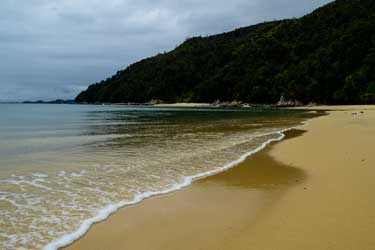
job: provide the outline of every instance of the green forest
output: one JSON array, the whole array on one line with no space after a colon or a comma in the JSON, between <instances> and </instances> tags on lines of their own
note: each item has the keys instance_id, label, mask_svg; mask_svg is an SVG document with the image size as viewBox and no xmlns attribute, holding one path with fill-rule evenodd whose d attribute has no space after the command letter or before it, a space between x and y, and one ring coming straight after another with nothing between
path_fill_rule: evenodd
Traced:
<instances>
[{"instance_id":1,"label":"green forest","mask_svg":"<svg viewBox=\"0 0 375 250\"><path fill-rule=\"evenodd\" d=\"M301 18L262 23L257 25L241 28L227 33L206 37L196 37L188 39L172 51L154 56L131 65L124 70L119 71L111 77L98 83L93 84L77 96L76 103L143 103L152 100L161 100L165 102L192 102L239 101L248 103L267 104L277 103L282 95L289 100L297 100L305 104L311 103L328 104L358 104L375 103L375 0L338 0L324 6Z\"/></svg>"}]
</instances>

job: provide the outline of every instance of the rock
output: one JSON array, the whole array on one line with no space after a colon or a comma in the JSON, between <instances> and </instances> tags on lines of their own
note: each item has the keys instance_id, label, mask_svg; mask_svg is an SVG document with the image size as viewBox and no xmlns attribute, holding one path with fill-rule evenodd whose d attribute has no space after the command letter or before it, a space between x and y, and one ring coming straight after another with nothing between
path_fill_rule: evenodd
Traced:
<instances>
[{"instance_id":1,"label":"rock","mask_svg":"<svg viewBox=\"0 0 375 250\"><path fill-rule=\"evenodd\" d=\"M229 103L228 106L229 107L241 107L242 106L242 102L238 101L233 101Z\"/></svg>"},{"instance_id":2,"label":"rock","mask_svg":"<svg viewBox=\"0 0 375 250\"><path fill-rule=\"evenodd\" d=\"M152 100L145 104L152 105L162 104L165 102L161 100L153 100L155 99Z\"/></svg>"},{"instance_id":3,"label":"rock","mask_svg":"<svg viewBox=\"0 0 375 250\"><path fill-rule=\"evenodd\" d=\"M284 96L281 96L279 102L278 101L277 106L283 106L287 104L287 101L286 101Z\"/></svg>"},{"instance_id":4,"label":"rock","mask_svg":"<svg viewBox=\"0 0 375 250\"><path fill-rule=\"evenodd\" d=\"M220 100L217 100L213 102L212 105L212 106L216 107L220 107L221 105L221 104Z\"/></svg>"}]
</instances>

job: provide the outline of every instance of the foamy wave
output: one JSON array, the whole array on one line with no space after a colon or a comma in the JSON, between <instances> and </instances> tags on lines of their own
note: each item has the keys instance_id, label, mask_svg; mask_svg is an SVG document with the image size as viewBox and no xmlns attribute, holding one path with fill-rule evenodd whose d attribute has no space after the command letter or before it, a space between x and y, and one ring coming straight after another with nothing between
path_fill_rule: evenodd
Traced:
<instances>
[{"instance_id":1,"label":"foamy wave","mask_svg":"<svg viewBox=\"0 0 375 250\"><path fill-rule=\"evenodd\" d=\"M266 134L258 135L255 137L260 137L272 135L278 135L278 137L270 139L261 144L259 147L244 154L238 159L227 164L223 166L210 171L204 172L194 175L185 177L180 180L182 182L176 183L169 188L161 191L145 192L137 195L131 200L125 200L105 207L98 212L97 215L91 218L84 221L76 231L67 234L51 242L42 249L47 250L56 250L72 243L82 237L90 228L94 224L98 222L102 221L106 219L112 214L121 208L127 206L136 204L147 198L154 196L166 194L183 188L190 185L194 180L205 177L210 176L229 169L237 165L245 160L250 156L262 150L267 147L270 143L282 140L285 136L284 132L301 126L297 126ZM307 123L303 122L304 126ZM62 173L64 175L66 174Z\"/></svg>"}]
</instances>

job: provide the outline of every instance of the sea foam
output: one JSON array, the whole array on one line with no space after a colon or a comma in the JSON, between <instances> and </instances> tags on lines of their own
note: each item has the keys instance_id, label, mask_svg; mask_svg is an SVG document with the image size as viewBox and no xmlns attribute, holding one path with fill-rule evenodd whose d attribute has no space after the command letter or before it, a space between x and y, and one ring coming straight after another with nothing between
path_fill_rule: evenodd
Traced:
<instances>
[{"instance_id":1,"label":"sea foam","mask_svg":"<svg viewBox=\"0 0 375 250\"><path fill-rule=\"evenodd\" d=\"M137 195L131 200L126 200L119 202L115 204L109 205L100 210L95 216L88 219L84 221L76 231L68 233L61 237L53 241L46 245L43 249L46 250L56 250L72 243L82 237L90 228L94 224L101 221L105 220L112 214L121 208L127 206L136 204L147 198L160 195L166 194L181 189L190 185L194 180L210 176L229 169L235 166L244 161L250 156L262 150L267 147L270 143L282 140L285 136L285 132L296 128L301 126L294 127L288 128L279 131L260 135L255 137L260 137L272 135L278 135L278 137L276 138L269 139L256 148L242 155L236 160L228 163L221 167L208 171L200 173L195 175L183 177L180 182L175 184L168 188L160 191L146 192ZM302 122L302 126L306 124L306 122Z\"/></svg>"}]
</instances>

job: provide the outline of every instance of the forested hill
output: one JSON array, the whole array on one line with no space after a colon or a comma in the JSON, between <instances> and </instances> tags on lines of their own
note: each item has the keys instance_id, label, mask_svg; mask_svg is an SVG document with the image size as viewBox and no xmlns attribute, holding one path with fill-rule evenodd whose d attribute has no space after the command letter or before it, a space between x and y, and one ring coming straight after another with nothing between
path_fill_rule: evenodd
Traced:
<instances>
[{"instance_id":1,"label":"forested hill","mask_svg":"<svg viewBox=\"0 0 375 250\"><path fill-rule=\"evenodd\" d=\"M216 100L227 101L235 100L252 103L276 103L282 95L287 99L295 99L305 103L313 102L325 104L338 104L375 103L375 0L337 0L301 18L264 23L209 37L197 37L189 39L172 51L143 60L132 65L104 81L91 85L88 89L77 96L76 101L82 103L106 102L110 103L129 102L145 102L155 99L171 102L212 102Z\"/></svg>"}]
</instances>

